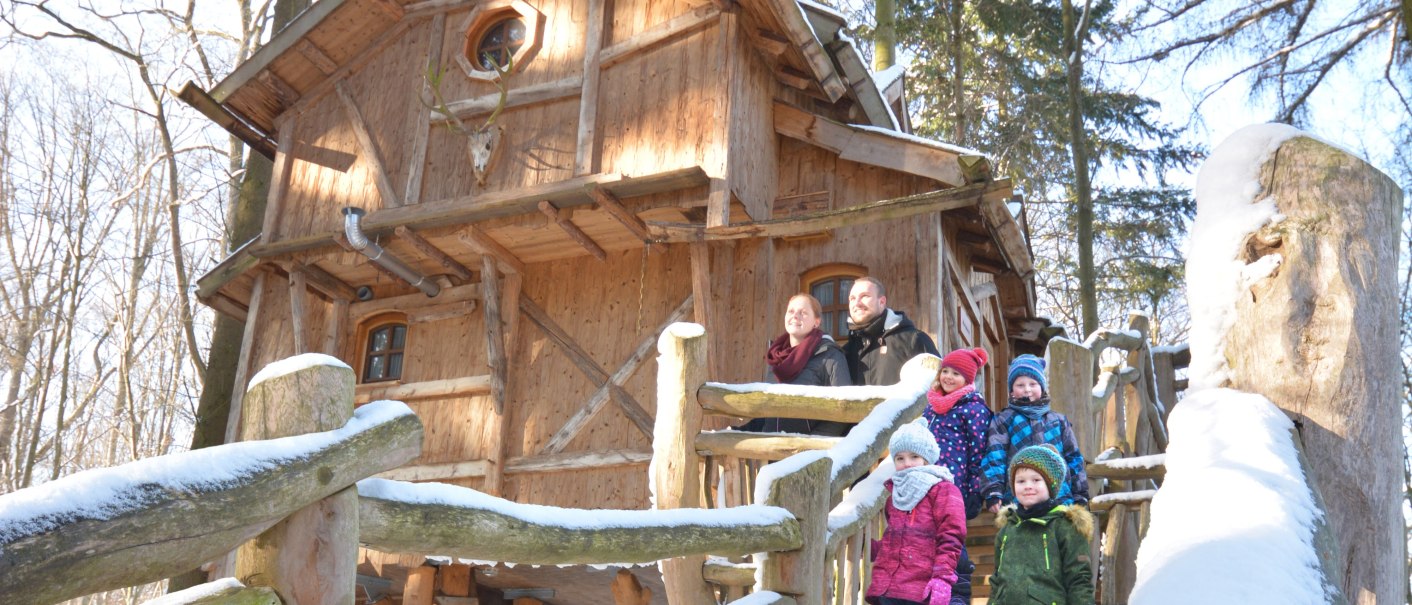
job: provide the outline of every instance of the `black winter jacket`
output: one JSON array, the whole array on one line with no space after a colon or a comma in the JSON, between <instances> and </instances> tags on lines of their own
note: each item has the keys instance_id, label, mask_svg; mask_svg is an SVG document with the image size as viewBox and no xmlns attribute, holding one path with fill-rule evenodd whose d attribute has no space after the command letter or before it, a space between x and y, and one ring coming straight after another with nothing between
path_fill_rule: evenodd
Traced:
<instances>
[{"instance_id":1,"label":"black winter jacket","mask_svg":"<svg viewBox=\"0 0 1412 605\"><path fill-rule=\"evenodd\" d=\"M825 335L804 367L790 384L814 386L852 386L847 360L841 348L833 339ZM756 418L738 429L753 432L781 432L833 436L843 436L851 425L839 422L790 418ZM767 382L778 382L774 374L767 366L765 373Z\"/></svg>"},{"instance_id":2,"label":"black winter jacket","mask_svg":"<svg viewBox=\"0 0 1412 605\"><path fill-rule=\"evenodd\" d=\"M938 350L930 337L919 329L902 313L887 308L884 313L865 326L860 327L851 325L849 339L843 349L855 385L892 385L899 382L901 369L905 363L918 354L927 353L939 356Z\"/></svg>"}]
</instances>

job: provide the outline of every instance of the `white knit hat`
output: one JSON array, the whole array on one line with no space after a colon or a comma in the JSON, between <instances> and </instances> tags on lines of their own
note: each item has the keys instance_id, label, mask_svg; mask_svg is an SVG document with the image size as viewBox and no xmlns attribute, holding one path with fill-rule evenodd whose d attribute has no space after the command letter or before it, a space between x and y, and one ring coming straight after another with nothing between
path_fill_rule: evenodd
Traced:
<instances>
[{"instance_id":1,"label":"white knit hat","mask_svg":"<svg viewBox=\"0 0 1412 605\"><path fill-rule=\"evenodd\" d=\"M895 456L899 452L912 452L927 460L928 464L933 464L939 459L940 451L937 441L927 427L920 420L902 426L893 434L889 442L889 448L891 455Z\"/></svg>"}]
</instances>

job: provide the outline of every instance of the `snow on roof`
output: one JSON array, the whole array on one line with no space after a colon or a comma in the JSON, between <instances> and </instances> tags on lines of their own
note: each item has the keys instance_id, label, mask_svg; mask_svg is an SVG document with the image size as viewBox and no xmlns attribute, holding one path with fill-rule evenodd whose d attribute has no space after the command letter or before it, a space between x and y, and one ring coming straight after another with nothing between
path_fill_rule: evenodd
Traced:
<instances>
[{"instance_id":1,"label":"snow on roof","mask_svg":"<svg viewBox=\"0 0 1412 605\"><path fill-rule=\"evenodd\" d=\"M1241 603L1247 605L1325 604L1331 596L1318 571L1318 559L1313 543L1315 527L1322 519L1299 463L1292 435L1293 423L1266 397L1224 389L1206 389L1189 394L1169 417L1170 443L1167 451L1165 480L1152 501L1151 524L1137 554L1137 580L1129 601L1135 605L1172 605L1194 603Z\"/></svg>"},{"instance_id":2,"label":"snow on roof","mask_svg":"<svg viewBox=\"0 0 1412 605\"><path fill-rule=\"evenodd\" d=\"M798 0L798 4L803 8L807 8L834 18L846 24L847 18L843 13L832 7L810 0Z\"/></svg>"},{"instance_id":3,"label":"snow on roof","mask_svg":"<svg viewBox=\"0 0 1412 605\"><path fill-rule=\"evenodd\" d=\"M359 407L346 425L335 430L270 440L243 442L138 460L121 466L83 471L53 481L0 496L0 544L5 544L25 536L38 534L77 520L107 520L141 508L158 494L209 491L236 484L258 472L308 457L334 443L413 413L404 403L390 401L378 401Z\"/></svg>"},{"instance_id":4,"label":"snow on roof","mask_svg":"<svg viewBox=\"0 0 1412 605\"><path fill-rule=\"evenodd\" d=\"M895 64L881 71L874 72L873 77L875 84L880 91L884 90L908 73L906 67L901 64Z\"/></svg>"},{"instance_id":5,"label":"snow on roof","mask_svg":"<svg viewBox=\"0 0 1412 605\"><path fill-rule=\"evenodd\" d=\"M1279 255L1270 255L1248 266L1239 259L1243 243L1249 234L1278 219L1274 201L1266 196L1259 179L1261 165L1287 140L1305 133L1283 123L1248 126L1234 133L1214 150L1199 172L1196 188L1197 214L1190 232L1186 274L1194 277L1188 280L1188 298L1191 320L1190 343L1192 356L1189 374L1191 388L1215 387L1225 383L1229 370L1224 356L1225 338L1233 321L1235 302L1251 281L1267 275L1280 261Z\"/></svg>"},{"instance_id":6,"label":"snow on roof","mask_svg":"<svg viewBox=\"0 0 1412 605\"><path fill-rule=\"evenodd\" d=\"M328 366L352 370L347 364L337 358L328 355L317 353L306 353L283 359L269 364L264 367L252 377L247 388L247 392L251 390L264 381L286 375L315 366Z\"/></svg>"},{"instance_id":7,"label":"snow on roof","mask_svg":"<svg viewBox=\"0 0 1412 605\"><path fill-rule=\"evenodd\" d=\"M436 504L489 511L536 525L571 530L590 530L610 528L659 528L685 526L730 527L747 526L772 527L795 517L783 508L755 504L721 509L620 510L608 509L576 509L518 503L489 495L470 488L438 483L412 483L370 477L357 483L360 496L407 503Z\"/></svg>"},{"instance_id":8,"label":"snow on roof","mask_svg":"<svg viewBox=\"0 0 1412 605\"><path fill-rule=\"evenodd\" d=\"M915 135L868 125L849 124L848 127L881 134L914 143L920 144L961 155L970 155L989 156L977 150L934 140Z\"/></svg>"}]
</instances>

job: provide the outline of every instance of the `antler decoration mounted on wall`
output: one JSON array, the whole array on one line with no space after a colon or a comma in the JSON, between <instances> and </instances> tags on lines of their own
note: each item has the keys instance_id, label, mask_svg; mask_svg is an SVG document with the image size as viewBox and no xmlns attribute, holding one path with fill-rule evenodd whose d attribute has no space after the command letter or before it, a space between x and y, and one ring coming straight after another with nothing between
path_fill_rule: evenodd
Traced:
<instances>
[{"instance_id":1,"label":"antler decoration mounted on wall","mask_svg":"<svg viewBox=\"0 0 1412 605\"><path fill-rule=\"evenodd\" d=\"M508 98L508 76L513 70L513 59L503 66L494 60L490 62L499 76L495 81L500 94L497 104L486 120L476 128L468 127L445 102L440 89L445 72L433 65L429 65L425 76L435 104L428 103L424 96L421 100L423 104L443 115L447 120L446 124L449 129L467 137L467 148L477 186L485 186L491 166L499 155L499 143L504 130L502 125L496 124L496 119L506 106Z\"/></svg>"}]
</instances>

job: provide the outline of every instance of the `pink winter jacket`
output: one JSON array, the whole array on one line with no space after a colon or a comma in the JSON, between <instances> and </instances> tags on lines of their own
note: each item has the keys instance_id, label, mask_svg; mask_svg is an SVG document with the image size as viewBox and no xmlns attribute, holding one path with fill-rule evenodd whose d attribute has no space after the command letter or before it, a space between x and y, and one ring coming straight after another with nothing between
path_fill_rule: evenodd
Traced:
<instances>
[{"instance_id":1,"label":"pink winter jacket","mask_svg":"<svg viewBox=\"0 0 1412 605\"><path fill-rule=\"evenodd\" d=\"M942 481L933 486L911 512L897 510L889 496L885 506L887 526L882 539L873 542L874 564L871 584L866 594L867 602L874 603L883 596L922 603L929 603L929 580L938 579L948 586L956 580L955 570L966 533L966 522L964 502L959 489L950 481ZM890 495L894 483L889 479L885 484ZM950 599L948 595L939 595L942 603Z\"/></svg>"}]
</instances>

